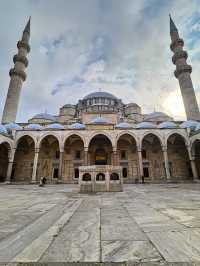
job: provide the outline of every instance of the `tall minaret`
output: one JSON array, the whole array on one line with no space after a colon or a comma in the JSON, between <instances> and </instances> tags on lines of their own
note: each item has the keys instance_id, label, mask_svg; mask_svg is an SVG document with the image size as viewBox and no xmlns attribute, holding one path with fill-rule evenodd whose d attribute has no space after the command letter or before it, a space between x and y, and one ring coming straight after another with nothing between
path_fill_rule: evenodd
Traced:
<instances>
[{"instance_id":1,"label":"tall minaret","mask_svg":"<svg viewBox=\"0 0 200 266\"><path fill-rule=\"evenodd\" d=\"M14 67L15 68L10 69L9 76L10 74L10 81L8 90L7 95L6 102L4 107L2 119L2 123L6 123L15 122L19 103L20 94L23 82L25 81L26 77L25 69L28 65L28 61L26 57L27 55L30 51L29 41L30 37L30 17L28 21L28 22L23 32L21 40L17 42L18 53L13 57Z\"/></svg>"},{"instance_id":2,"label":"tall minaret","mask_svg":"<svg viewBox=\"0 0 200 266\"><path fill-rule=\"evenodd\" d=\"M174 73L175 77L179 80L179 83L183 100L186 114L187 120L200 120L200 115L198 106L193 86L190 74L191 74L192 70L192 66L188 65L186 61L188 56L186 51L183 50L184 42L179 36L178 30L170 15L170 30L171 42L172 40L170 47L174 54L172 58L172 62L176 65L176 69Z\"/></svg>"}]
</instances>

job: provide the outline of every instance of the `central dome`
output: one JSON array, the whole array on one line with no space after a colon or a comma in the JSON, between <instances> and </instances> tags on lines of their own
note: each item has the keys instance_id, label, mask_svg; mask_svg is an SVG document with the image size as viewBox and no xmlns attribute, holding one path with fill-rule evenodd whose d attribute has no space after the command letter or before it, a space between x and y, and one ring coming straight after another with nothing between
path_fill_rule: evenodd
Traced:
<instances>
[{"instance_id":1,"label":"central dome","mask_svg":"<svg viewBox=\"0 0 200 266\"><path fill-rule=\"evenodd\" d=\"M87 95L83 98L85 100L95 98L109 98L115 100L118 98L116 97L112 94L107 92L99 91L98 92L94 92Z\"/></svg>"}]
</instances>

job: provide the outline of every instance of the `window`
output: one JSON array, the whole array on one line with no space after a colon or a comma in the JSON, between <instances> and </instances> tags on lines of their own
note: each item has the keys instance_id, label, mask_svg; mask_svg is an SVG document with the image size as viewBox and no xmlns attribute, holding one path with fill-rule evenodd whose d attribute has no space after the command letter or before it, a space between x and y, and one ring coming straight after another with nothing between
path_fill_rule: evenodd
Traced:
<instances>
[{"instance_id":1,"label":"window","mask_svg":"<svg viewBox=\"0 0 200 266\"><path fill-rule=\"evenodd\" d=\"M96 176L96 181L104 181L105 179L105 174L103 173L98 173Z\"/></svg>"},{"instance_id":2,"label":"window","mask_svg":"<svg viewBox=\"0 0 200 266\"><path fill-rule=\"evenodd\" d=\"M142 150L142 156L145 160L146 158L146 150Z\"/></svg>"},{"instance_id":3,"label":"window","mask_svg":"<svg viewBox=\"0 0 200 266\"><path fill-rule=\"evenodd\" d=\"M55 155L56 159L59 159L60 155L60 152L58 151L56 151Z\"/></svg>"},{"instance_id":4,"label":"window","mask_svg":"<svg viewBox=\"0 0 200 266\"><path fill-rule=\"evenodd\" d=\"M112 173L110 177L110 180L119 180L119 176L118 173Z\"/></svg>"},{"instance_id":5,"label":"window","mask_svg":"<svg viewBox=\"0 0 200 266\"><path fill-rule=\"evenodd\" d=\"M127 151L123 150L121 152L121 159L124 160L126 159L126 152Z\"/></svg>"},{"instance_id":6,"label":"window","mask_svg":"<svg viewBox=\"0 0 200 266\"><path fill-rule=\"evenodd\" d=\"M58 178L59 173L59 169L58 168L54 168L53 174L53 178Z\"/></svg>"},{"instance_id":7,"label":"window","mask_svg":"<svg viewBox=\"0 0 200 266\"><path fill-rule=\"evenodd\" d=\"M123 168L122 171L123 178L126 178L127 176L127 168Z\"/></svg>"},{"instance_id":8,"label":"window","mask_svg":"<svg viewBox=\"0 0 200 266\"><path fill-rule=\"evenodd\" d=\"M79 150L75 152L75 158L76 160L80 160L81 158L81 150L80 152Z\"/></svg>"},{"instance_id":9,"label":"window","mask_svg":"<svg viewBox=\"0 0 200 266\"><path fill-rule=\"evenodd\" d=\"M80 169L76 168L74 170L74 176L77 180L79 177L79 170Z\"/></svg>"},{"instance_id":10,"label":"window","mask_svg":"<svg viewBox=\"0 0 200 266\"><path fill-rule=\"evenodd\" d=\"M86 174L83 174L82 180L85 181L91 181L91 175L88 173L84 173Z\"/></svg>"}]
</instances>

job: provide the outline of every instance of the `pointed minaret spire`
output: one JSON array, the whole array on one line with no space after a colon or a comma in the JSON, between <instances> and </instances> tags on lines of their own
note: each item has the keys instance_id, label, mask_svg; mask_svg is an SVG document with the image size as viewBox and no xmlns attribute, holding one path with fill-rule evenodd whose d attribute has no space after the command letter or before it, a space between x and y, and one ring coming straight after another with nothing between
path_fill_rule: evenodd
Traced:
<instances>
[{"instance_id":1,"label":"pointed minaret spire","mask_svg":"<svg viewBox=\"0 0 200 266\"><path fill-rule=\"evenodd\" d=\"M9 76L10 74L10 81L8 90L7 95L6 102L4 107L2 119L2 123L7 124L5 123L15 122L19 103L22 86L26 78L26 75L25 70L28 65L28 62L27 55L30 51L29 38L30 40L30 17L23 32L21 40L17 42L18 53L13 57L14 67L10 69Z\"/></svg>"},{"instance_id":2,"label":"pointed minaret spire","mask_svg":"<svg viewBox=\"0 0 200 266\"><path fill-rule=\"evenodd\" d=\"M171 17L171 14L169 14L170 20L170 33L174 32L178 32L178 30L174 22Z\"/></svg>"},{"instance_id":3,"label":"pointed minaret spire","mask_svg":"<svg viewBox=\"0 0 200 266\"><path fill-rule=\"evenodd\" d=\"M30 26L31 16L30 16L28 21L23 32L23 33L27 32L30 36Z\"/></svg>"},{"instance_id":4,"label":"pointed minaret spire","mask_svg":"<svg viewBox=\"0 0 200 266\"><path fill-rule=\"evenodd\" d=\"M176 64L176 69L174 73L175 77L178 79L183 101L186 114L187 120L200 120L200 115L198 106L193 85L191 78L192 67L191 66L187 64L187 59L188 55L186 51L183 50L184 43L183 39L180 38L179 35L178 31L170 15L170 29L171 43L170 47L174 54L172 58L172 61L175 66Z\"/></svg>"}]
</instances>

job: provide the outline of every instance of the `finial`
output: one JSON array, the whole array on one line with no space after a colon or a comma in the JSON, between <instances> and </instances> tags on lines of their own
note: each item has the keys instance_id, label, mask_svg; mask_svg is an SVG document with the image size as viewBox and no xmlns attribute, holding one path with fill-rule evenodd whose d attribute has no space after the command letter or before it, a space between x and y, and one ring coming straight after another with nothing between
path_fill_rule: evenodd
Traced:
<instances>
[{"instance_id":1,"label":"finial","mask_svg":"<svg viewBox=\"0 0 200 266\"><path fill-rule=\"evenodd\" d=\"M23 32L27 32L30 36L30 24L31 16L30 16L28 21Z\"/></svg>"},{"instance_id":2,"label":"finial","mask_svg":"<svg viewBox=\"0 0 200 266\"><path fill-rule=\"evenodd\" d=\"M170 32L178 32L178 31L177 27L176 27L174 22L171 17L171 14L169 14L170 20Z\"/></svg>"}]
</instances>

